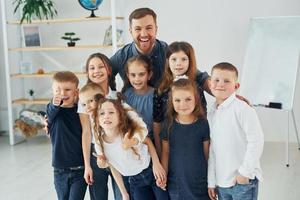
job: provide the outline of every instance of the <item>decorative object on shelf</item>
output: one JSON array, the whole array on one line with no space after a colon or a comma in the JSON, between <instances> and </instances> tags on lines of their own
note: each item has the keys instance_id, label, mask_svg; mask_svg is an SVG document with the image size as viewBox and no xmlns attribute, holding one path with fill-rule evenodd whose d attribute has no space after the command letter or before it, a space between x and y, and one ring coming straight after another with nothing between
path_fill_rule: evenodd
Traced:
<instances>
[{"instance_id":1,"label":"decorative object on shelf","mask_svg":"<svg viewBox=\"0 0 300 200\"><path fill-rule=\"evenodd\" d=\"M48 19L50 18L52 19L56 14L57 16L57 11L55 7L54 2L51 0L14 0L12 4L16 5L14 9L14 13L16 13L19 8L22 8L22 16L20 21L21 25L25 19L27 21L25 22L31 23L32 19L35 18L42 20L44 18Z\"/></svg>"},{"instance_id":2,"label":"decorative object on shelf","mask_svg":"<svg viewBox=\"0 0 300 200\"><path fill-rule=\"evenodd\" d=\"M62 39L70 41L66 44L70 47L76 46L75 45L76 43L75 42L81 39L79 37L75 37L74 38L75 34L74 32L67 32L64 34L65 35L60 38Z\"/></svg>"},{"instance_id":3,"label":"decorative object on shelf","mask_svg":"<svg viewBox=\"0 0 300 200\"><path fill-rule=\"evenodd\" d=\"M23 26L22 29L22 34L24 39L24 43L25 47L41 46L41 40L40 35L39 26L34 26L31 25L27 26Z\"/></svg>"},{"instance_id":4,"label":"decorative object on shelf","mask_svg":"<svg viewBox=\"0 0 300 200\"><path fill-rule=\"evenodd\" d=\"M32 63L28 61L20 61L20 74L31 74L32 72Z\"/></svg>"},{"instance_id":5,"label":"decorative object on shelf","mask_svg":"<svg viewBox=\"0 0 300 200\"><path fill-rule=\"evenodd\" d=\"M36 73L39 74L44 74L45 73L43 69L41 68L39 68Z\"/></svg>"},{"instance_id":6,"label":"decorative object on shelf","mask_svg":"<svg viewBox=\"0 0 300 200\"><path fill-rule=\"evenodd\" d=\"M33 89L29 89L28 92L30 101L31 100L35 99L34 98L34 93L35 93Z\"/></svg>"},{"instance_id":7,"label":"decorative object on shelf","mask_svg":"<svg viewBox=\"0 0 300 200\"><path fill-rule=\"evenodd\" d=\"M14 127L19 129L25 137L29 137L37 135L38 131L39 130L43 129L45 125L45 119L46 113L43 111L38 111L27 109L23 110L22 110L19 115L19 118L15 120L15 122Z\"/></svg>"},{"instance_id":8,"label":"decorative object on shelf","mask_svg":"<svg viewBox=\"0 0 300 200\"><path fill-rule=\"evenodd\" d=\"M96 17L96 14L95 16L94 11L98 9L98 7L102 2L104 0L79 0L80 5L84 8L91 11L91 15L88 17Z\"/></svg>"},{"instance_id":9,"label":"decorative object on shelf","mask_svg":"<svg viewBox=\"0 0 300 200\"><path fill-rule=\"evenodd\" d=\"M111 25L106 29L104 38L103 43L103 45L112 45L112 27ZM123 30L119 29L117 29L117 43L120 44L122 43L122 36Z\"/></svg>"}]
</instances>

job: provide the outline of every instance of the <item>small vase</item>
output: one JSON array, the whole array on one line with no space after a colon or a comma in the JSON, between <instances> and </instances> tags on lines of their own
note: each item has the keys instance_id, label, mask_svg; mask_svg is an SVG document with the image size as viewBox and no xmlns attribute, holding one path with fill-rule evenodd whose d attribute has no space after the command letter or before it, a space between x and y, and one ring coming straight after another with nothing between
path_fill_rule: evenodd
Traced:
<instances>
[{"instance_id":1,"label":"small vase","mask_svg":"<svg viewBox=\"0 0 300 200\"><path fill-rule=\"evenodd\" d=\"M67 43L68 47L74 47L76 43L74 42L69 42Z\"/></svg>"},{"instance_id":2,"label":"small vase","mask_svg":"<svg viewBox=\"0 0 300 200\"><path fill-rule=\"evenodd\" d=\"M34 100L34 96L33 95L29 95L29 100L32 101Z\"/></svg>"}]
</instances>

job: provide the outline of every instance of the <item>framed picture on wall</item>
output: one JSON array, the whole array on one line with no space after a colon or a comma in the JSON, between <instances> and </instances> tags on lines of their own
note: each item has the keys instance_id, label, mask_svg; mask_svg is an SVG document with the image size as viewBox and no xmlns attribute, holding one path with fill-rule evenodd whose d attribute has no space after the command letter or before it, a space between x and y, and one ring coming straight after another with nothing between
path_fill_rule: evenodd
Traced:
<instances>
[{"instance_id":1,"label":"framed picture on wall","mask_svg":"<svg viewBox=\"0 0 300 200\"><path fill-rule=\"evenodd\" d=\"M39 26L31 25L26 26L28 25L22 27L22 31L24 42L25 47L30 47L41 46L41 39L40 35Z\"/></svg>"},{"instance_id":2,"label":"framed picture on wall","mask_svg":"<svg viewBox=\"0 0 300 200\"><path fill-rule=\"evenodd\" d=\"M103 45L112 45L112 27L111 25L106 29L104 38L103 43ZM117 29L117 43L119 46L122 42L122 36L123 30L119 29Z\"/></svg>"}]
</instances>

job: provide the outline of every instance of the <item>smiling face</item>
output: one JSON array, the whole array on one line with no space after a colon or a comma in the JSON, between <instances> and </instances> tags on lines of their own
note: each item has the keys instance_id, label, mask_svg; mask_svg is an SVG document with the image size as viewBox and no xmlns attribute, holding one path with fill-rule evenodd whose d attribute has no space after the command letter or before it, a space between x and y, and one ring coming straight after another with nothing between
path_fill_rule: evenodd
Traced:
<instances>
[{"instance_id":1,"label":"smiling face","mask_svg":"<svg viewBox=\"0 0 300 200\"><path fill-rule=\"evenodd\" d=\"M150 80L151 76L145 66L141 62L137 61L133 62L128 66L127 78L128 77L130 83L134 88L136 92L140 93L144 93L148 91L148 81Z\"/></svg>"},{"instance_id":2,"label":"smiling face","mask_svg":"<svg viewBox=\"0 0 300 200\"><path fill-rule=\"evenodd\" d=\"M195 108L195 95L192 89L182 90L184 89L176 89L172 91L172 101L175 112L179 115L177 116L188 116L192 114Z\"/></svg>"},{"instance_id":3,"label":"smiling face","mask_svg":"<svg viewBox=\"0 0 300 200\"><path fill-rule=\"evenodd\" d=\"M175 52L170 55L169 60L168 59L170 69L174 77L178 76L183 75L188 71L189 65L189 59L187 55L182 51L177 51L179 52Z\"/></svg>"},{"instance_id":4,"label":"smiling face","mask_svg":"<svg viewBox=\"0 0 300 200\"><path fill-rule=\"evenodd\" d=\"M60 95L63 99L63 104L60 106L65 107L70 107L74 106L74 104L78 95L78 90L76 84L70 81L64 82L53 81L52 88L53 94L56 95Z\"/></svg>"},{"instance_id":5,"label":"smiling face","mask_svg":"<svg viewBox=\"0 0 300 200\"><path fill-rule=\"evenodd\" d=\"M153 49L156 38L157 32L157 27L154 19L152 15L147 15L143 17L138 19L132 19L131 24L131 26L129 30L131 34L135 44L139 52L143 54L149 54L152 50Z\"/></svg>"},{"instance_id":6,"label":"smiling face","mask_svg":"<svg viewBox=\"0 0 300 200\"><path fill-rule=\"evenodd\" d=\"M105 64L100 58L96 57L93 57L88 64L88 77L91 81L100 85L108 82L108 73L107 68Z\"/></svg>"},{"instance_id":7,"label":"smiling face","mask_svg":"<svg viewBox=\"0 0 300 200\"><path fill-rule=\"evenodd\" d=\"M99 121L100 125L104 130L105 131L109 132L112 130L116 130L119 124L119 114L114 105L112 102L107 101L102 104L100 109L98 113L99 113Z\"/></svg>"},{"instance_id":8,"label":"smiling face","mask_svg":"<svg viewBox=\"0 0 300 200\"><path fill-rule=\"evenodd\" d=\"M210 84L212 94L215 96L218 105L220 105L222 103L230 96L239 88L239 83L237 83L237 78L235 72L227 70L215 69L212 71L211 80L211 86Z\"/></svg>"},{"instance_id":9,"label":"smiling face","mask_svg":"<svg viewBox=\"0 0 300 200\"><path fill-rule=\"evenodd\" d=\"M84 92L79 94L79 100L86 113L90 114L97 108L98 102L95 97L96 94L100 94L100 91L90 90L88 90Z\"/></svg>"}]
</instances>

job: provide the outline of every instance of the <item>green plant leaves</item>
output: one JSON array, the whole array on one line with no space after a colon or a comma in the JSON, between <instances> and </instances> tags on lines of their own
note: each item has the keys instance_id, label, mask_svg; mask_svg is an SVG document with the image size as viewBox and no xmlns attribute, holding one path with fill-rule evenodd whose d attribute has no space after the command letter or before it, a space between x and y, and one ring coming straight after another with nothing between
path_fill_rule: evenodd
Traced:
<instances>
[{"instance_id":1,"label":"green plant leaves","mask_svg":"<svg viewBox=\"0 0 300 200\"><path fill-rule=\"evenodd\" d=\"M16 11L22 7L22 16L20 21L21 25L25 19L29 24L31 22L33 17L36 17L41 20L44 18L49 19L49 18L53 18L56 14L57 16L57 11L54 4L51 0L16 0L12 3L17 6L14 8L14 13L16 13Z\"/></svg>"}]
</instances>

